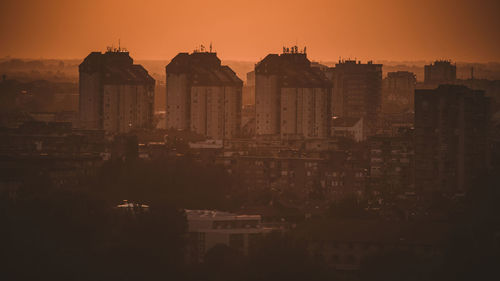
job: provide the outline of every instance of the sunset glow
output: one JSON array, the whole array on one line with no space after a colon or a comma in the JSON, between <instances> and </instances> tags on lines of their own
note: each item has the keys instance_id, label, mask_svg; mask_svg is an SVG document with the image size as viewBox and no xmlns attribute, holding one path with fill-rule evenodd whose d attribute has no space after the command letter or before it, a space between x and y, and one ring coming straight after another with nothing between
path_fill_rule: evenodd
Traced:
<instances>
[{"instance_id":1,"label":"sunset glow","mask_svg":"<svg viewBox=\"0 0 500 281\"><path fill-rule=\"evenodd\" d=\"M29 0L19 1L8 0L0 2L0 56L35 58L80 58L92 50L102 50L121 39L122 45L128 48L137 59L169 59L180 51L191 51L199 44L213 44L222 59L257 61L270 52L279 52L282 46L291 44L306 45L313 59L335 61L340 57L387 60L431 60L439 58L452 58L458 61L472 61L483 62L500 60L499 44L500 32L500 19L497 14L500 9L500 3L494 0L440 1L359 0L267 1L260 0L250 1L195 0L185 1L162 0L120 1L78 0L74 1L58 0L39 1Z\"/></svg>"}]
</instances>

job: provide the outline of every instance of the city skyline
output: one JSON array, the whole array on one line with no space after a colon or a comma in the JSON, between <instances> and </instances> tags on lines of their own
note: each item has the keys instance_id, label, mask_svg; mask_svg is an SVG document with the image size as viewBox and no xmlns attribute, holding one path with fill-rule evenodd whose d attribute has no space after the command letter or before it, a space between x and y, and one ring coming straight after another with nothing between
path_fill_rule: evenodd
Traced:
<instances>
[{"instance_id":1,"label":"city skyline","mask_svg":"<svg viewBox=\"0 0 500 281\"><path fill-rule=\"evenodd\" d=\"M496 50L500 36L498 30L490 27L500 25L500 19L494 15L500 5L497 1L484 0L478 5L477 1L421 1L413 3L390 0L376 1L313 1L306 4L298 1L248 2L234 1L229 4L224 1L193 1L187 4L173 1L119 2L72 1L54 0L46 2L30 1L17 2L8 0L1 3L0 37L6 39L0 48L0 57L45 58L57 58L66 59L83 57L90 50L102 50L104 46L121 43L130 50L137 59L169 59L179 52L190 51L200 44L208 46L211 41L223 60L259 61L268 53L277 53L282 46L295 44L308 47L311 59L325 61L336 61L339 57L366 60L370 59L400 61L432 60L446 58L461 61L481 62L500 61L500 55Z\"/></svg>"},{"instance_id":2,"label":"city skyline","mask_svg":"<svg viewBox=\"0 0 500 281\"><path fill-rule=\"evenodd\" d=\"M305 281L498 280L500 261L500 105L500 16L500 0L308 0L211 0L100 0L1 0L0 7L0 219L1 223L0 280L110 280Z\"/></svg>"}]
</instances>

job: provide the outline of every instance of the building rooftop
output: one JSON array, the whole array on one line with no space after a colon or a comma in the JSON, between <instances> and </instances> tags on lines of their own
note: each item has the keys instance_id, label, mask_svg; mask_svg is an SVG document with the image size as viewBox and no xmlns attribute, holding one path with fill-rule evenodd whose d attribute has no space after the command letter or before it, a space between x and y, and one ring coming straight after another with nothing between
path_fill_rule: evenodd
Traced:
<instances>
[{"instance_id":1,"label":"building rooftop","mask_svg":"<svg viewBox=\"0 0 500 281\"><path fill-rule=\"evenodd\" d=\"M221 62L216 53L210 52L195 52L190 54L186 53L180 53L172 59L170 63L166 67L166 74L188 74L191 81L192 85L205 86L216 86L220 85L235 86L242 86L243 82L230 67L221 64Z\"/></svg>"},{"instance_id":2,"label":"building rooftop","mask_svg":"<svg viewBox=\"0 0 500 281\"><path fill-rule=\"evenodd\" d=\"M338 117L340 118L335 118L332 123L333 127L352 127L356 125L360 120L362 118L348 117Z\"/></svg>"},{"instance_id":3,"label":"building rooftop","mask_svg":"<svg viewBox=\"0 0 500 281\"><path fill-rule=\"evenodd\" d=\"M273 75L280 75L281 87L295 87L312 88L316 87L321 88L328 87L332 87L331 82L318 67L312 67L310 62L305 53L284 53L282 54L269 54L255 66L255 70L256 74Z\"/></svg>"},{"instance_id":4,"label":"building rooftop","mask_svg":"<svg viewBox=\"0 0 500 281\"><path fill-rule=\"evenodd\" d=\"M185 210L188 221L193 220L207 220L211 221L215 220L219 221L234 220L256 220L260 221L261 217L260 215L240 215L232 213L220 211L212 210Z\"/></svg>"},{"instance_id":5,"label":"building rooftop","mask_svg":"<svg viewBox=\"0 0 500 281\"><path fill-rule=\"evenodd\" d=\"M98 72L103 75L102 79L104 84L153 84L154 86L155 81L148 73L146 69L141 65L133 64L133 60L130 56L128 52L120 51L108 51L104 53L96 52L90 53L79 66L80 73L85 73L92 74Z\"/></svg>"},{"instance_id":6,"label":"building rooftop","mask_svg":"<svg viewBox=\"0 0 500 281\"><path fill-rule=\"evenodd\" d=\"M485 91L481 90L474 90L462 85L442 84L435 89L418 89L414 92L420 94L433 95L437 93L440 94L447 94L451 95L464 94L472 94L479 97L480 96L484 96Z\"/></svg>"}]
</instances>

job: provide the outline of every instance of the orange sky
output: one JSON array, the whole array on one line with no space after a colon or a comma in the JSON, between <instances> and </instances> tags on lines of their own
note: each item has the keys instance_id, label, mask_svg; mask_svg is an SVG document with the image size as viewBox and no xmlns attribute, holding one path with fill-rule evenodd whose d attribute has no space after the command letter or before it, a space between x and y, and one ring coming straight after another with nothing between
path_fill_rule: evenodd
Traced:
<instances>
[{"instance_id":1,"label":"orange sky","mask_svg":"<svg viewBox=\"0 0 500 281\"><path fill-rule=\"evenodd\" d=\"M309 57L316 60L336 60L341 56L361 59L388 60L431 60L439 58L448 58L459 61L500 61L500 1L496 0L323 0L246 0L184 0L180 1L166 0L116 1L80 0L0 0L0 56L31 58L83 58L91 51L104 49L121 38L122 46L127 47L135 59L170 59L179 51L191 51L201 43L208 45L212 41L221 59L257 60L272 52L280 52L283 45L307 45Z\"/></svg>"}]
</instances>

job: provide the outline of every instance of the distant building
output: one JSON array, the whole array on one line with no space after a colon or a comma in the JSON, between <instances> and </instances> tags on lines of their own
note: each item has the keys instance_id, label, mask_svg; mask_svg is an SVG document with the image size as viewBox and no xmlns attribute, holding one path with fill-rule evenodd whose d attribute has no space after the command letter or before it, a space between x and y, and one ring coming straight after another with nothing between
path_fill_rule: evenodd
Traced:
<instances>
[{"instance_id":1,"label":"distant building","mask_svg":"<svg viewBox=\"0 0 500 281\"><path fill-rule=\"evenodd\" d=\"M488 136L490 115L489 110L490 99L484 96L484 92L472 90L464 86L442 85L437 89L431 90L416 90L415 97L415 177L417 189L428 191L439 191L453 193L462 193L472 186L476 176L486 169L488 164Z\"/></svg>"},{"instance_id":2,"label":"distant building","mask_svg":"<svg viewBox=\"0 0 500 281\"><path fill-rule=\"evenodd\" d=\"M103 130L89 130L73 129L71 122L38 122L32 121L24 123L17 128L10 128L0 127L0 191L3 184L8 183L22 183L34 176L45 176L56 187L70 187L77 186L83 178L95 175L105 159L106 151L109 146Z\"/></svg>"},{"instance_id":3,"label":"distant building","mask_svg":"<svg viewBox=\"0 0 500 281\"><path fill-rule=\"evenodd\" d=\"M432 85L449 84L455 82L456 78L456 65L452 65L449 60L436 60L435 62L429 65L425 65L424 72L425 72L424 81L425 84L434 84Z\"/></svg>"},{"instance_id":4,"label":"distant building","mask_svg":"<svg viewBox=\"0 0 500 281\"><path fill-rule=\"evenodd\" d=\"M255 86L255 71L254 70L247 73L247 77L246 84L249 86Z\"/></svg>"},{"instance_id":5,"label":"distant building","mask_svg":"<svg viewBox=\"0 0 500 281\"><path fill-rule=\"evenodd\" d=\"M447 224L431 222L424 223L420 222L399 222L379 220L325 220L310 220L300 225L295 232L295 237L305 243L309 256L319 263L344 273L352 272L359 269L367 258L397 251L411 252L420 258L427 259L432 258L439 259L444 257L444 252L451 227Z\"/></svg>"},{"instance_id":6,"label":"distant building","mask_svg":"<svg viewBox=\"0 0 500 281\"><path fill-rule=\"evenodd\" d=\"M319 68L311 67L311 63L308 59L305 52L300 53L295 45L291 50L285 47L283 54L269 54L255 66L256 108L256 135L277 137L283 140L294 139L327 138L329 134L329 125L331 116L330 107L331 83Z\"/></svg>"},{"instance_id":7,"label":"distant building","mask_svg":"<svg viewBox=\"0 0 500 281\"><path fill-rule=\"evenodd\" d=\"M241 215L218 211L202 210L186 210L188 226L188 231L187 260L192 263L203 262L205 255L210 249L219 244L228 246L244 254L248 254L249 250L252 246L262 234L270 231L272 229L263 228L261 224L261 215Z\"/></svg>"},{"instance_id":8,"label":"distant building","mask_svg":"<svg viewBox=\"0 0 500 281\"><path fill-rule=\"evenodd\" d=\"M255 71L252 71L247 73L246 78L246 82L244 86L243 87L243 105L255 105Z\"/></svg>"},{"instance_id":9,"label":"distant building","mask_svg":"<svg viewBox=\"0 0 500 281\"><path fill-rule=\"evenodd\" d=\"M80 126L85 129L103 129L108 132L115 133L123 133L135 128L148 128L152 127L153 116L154 92L155 81L141 65L133 64L133 60L128 53L119 49L108 49L106 53L93 52L85 58L79 67L79 82L80 90L79 104Z\"/></svg>"},{"instance_id":10,"label":"distant building","mask_svg":"<svg viewBox=\"0 0 500 281\"><path fill-rule=\"evenodd\" d=\"M242 90L243 81L238 78L233 70L227 66L222 65L216 53L210 52L195 52L191 53L179 53L166 67L166 123L167 129L188 130L215 139L229 139L239 136L241 124Z\"/></svg>"},{"instance_id":11,"label":"distant building","mask_svg":"<svg viewBox=\"0 0 500 281\"><path fill-rule=\"evenodd\" d=\"M364 118L365 131L367 135L372 135L375 131L375 126L377 122L381 108L382 88L382 64L373 64L371 61L366 64L352 60L340 61L336 64L335 68L331 68L328 73L333 82L332 108L334 116L352 118Z\"/></svg>"},{"instance_id":12,"label":"distant building","mask_svg":"<svg viewBox=\"0 0 500 281\"><path fill-rule=\"evenodd\" d=\"M414 101L414 93L416 85L416 77L414 73L405 71L399 71L395 72L389 72L387 76L383 81L382 102L382 113L399 113L413 111L414 107L413 103Z\"/></svg>"},{"instance_id":13,"label":"distant building","mask_svg":"<svg viewBox=\"0 0 500 281\"><path fill-rule=\"evenodd\" d=\"M413 166L414 160L413 131L408 131L395 136L387 136L381 135L373 136L368 139L368 143L370 150L370 186L371 190L396 192L400 194L404 191L413 190L413 174L414 170Z\"/></svg>"},{"instance_id":14,"label":"distant building","mask_svg":"<svg viewBox=\"0 0 500 281\"><path fill-rule=\"evenodd\" d=\"M365 160L359 151L352 151L340 150L330 145L327 150L322 152L310 149L308 153L302 152L281 150L278 155L239 155L220 159L229 173L233 174L240 184L250 191L261 192L272 192L278 194L280 199L287 204L291 204L295 207L308 205L312 200L327 202L339 200L350 195L362 196L364 191L368 165L365 164ZM259 149L260 154L264 149Z\"/></svg>"},{"instance_id":15,"label":"distant building","mask_svg":"<svg viewBox=\"0 0 500 281\"><path fill-rule=\"evenodd\" d=\"M332 136L337 137L344 137L349 138L357 142L361 142L365 140L363 121L363 118L345 118L342 117L333 119L332 124Z\"/></svg>"},{"instance_id":16,"label":"distant building","mask_svg":"<svg viewBox=\"0 0 500 281\"><path fill-rule=\"evenodd\" d=\"M379 123L379 126L377 130L377 134L381 135L394 136L399 135L401 130L406 130L410 129L414 127L414 111L410 112L390 113L383 114L381 119Z\"/></svg>"}]
</instances>

